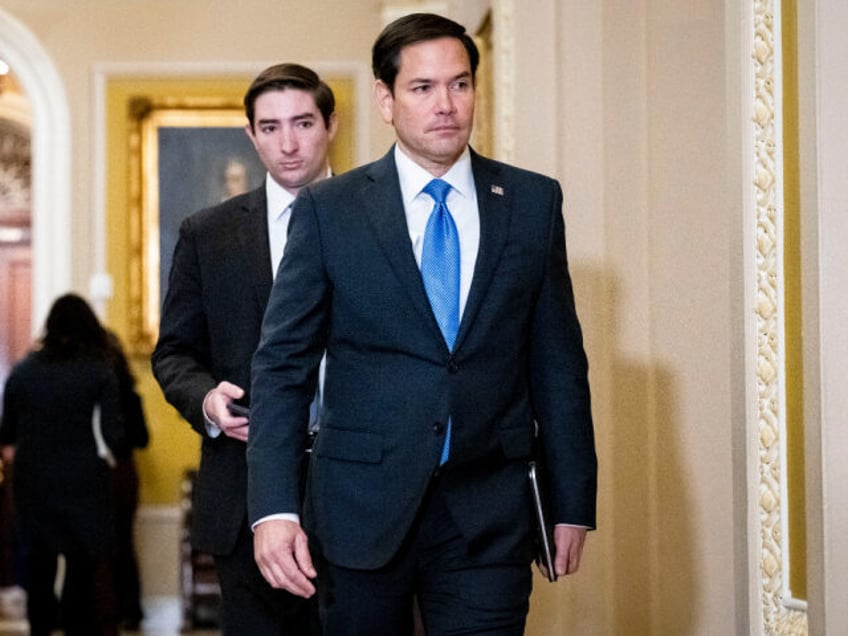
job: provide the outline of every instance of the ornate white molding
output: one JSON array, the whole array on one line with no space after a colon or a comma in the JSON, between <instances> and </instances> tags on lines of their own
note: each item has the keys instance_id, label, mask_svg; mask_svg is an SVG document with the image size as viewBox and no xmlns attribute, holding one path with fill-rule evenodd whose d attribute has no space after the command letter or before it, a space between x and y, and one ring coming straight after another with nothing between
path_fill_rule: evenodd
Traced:
<instances>
[{"instance_id":1,"label":"ornate white molding","mask_svg":"<svg viewBox=\"0 0 848 636\"><path fill-rule=\"evenodd\" d=\"M493 41L494 113L493 131L494 135L494 158L510 163L514 161L515 144L515 53L514 0L492 0Z\"/></svg>"},{"instance_id":2,"label":"ornate white molding","mask_svg":"<svg viewBox=\"0 0 848 636\"><path fill-rule=\"evenodd\" d=\"M751 574L758 581L763 630L767 634L808 634L807 612L791 607L788 601L788 558L789 540L787 527L785 370L784 331L783 204L782 99L780 40L780 0L754 0L751 41L753 69L753 168L755 203L754 262L747 265L755 269L756 300L753 304L756 323L756 363L749 368L755 369L758 481L755 487L757 516L755 524L758 535L758 571Z\"/></svg>"}]
</instances>

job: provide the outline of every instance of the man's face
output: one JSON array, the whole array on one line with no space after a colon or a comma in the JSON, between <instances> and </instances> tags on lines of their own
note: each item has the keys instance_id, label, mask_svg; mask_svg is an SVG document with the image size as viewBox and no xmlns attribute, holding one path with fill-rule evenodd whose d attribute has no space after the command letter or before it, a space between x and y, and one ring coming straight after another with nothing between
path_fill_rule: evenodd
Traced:
<instances>
[{"instance_id":1,"label":"man's face","mask_svg":"<svg viewBox=\"0 0 848 636\"><path fill-rule=\"evenodd\" d=\"M324 177L327 171L329 145L337 129L335 113L330 117L330 126L326 126L311 94L300 89L288 88L265 92L256 99L254 107L255 114L253 129L248 123L246 130L262 162L274 180L289 192L296 195L300 188Z\"/></svg>"},{"instance_id":2,"label":"man's face","mask_svg":"<svg viewBox=\"0 0 848 636\"><path fill-rule=\"evenodd\" d=\"M468 142L473 124L474 90L469 58L463 44L456 38L447 37L420 42L403 48L400 55L400 64L394 87L394 93L380 80L376 85L377 102L384 120L394 126L401 149L417 163L436 176L443 174L450 168L463 151Z\"/></svg>"}]
</instances>

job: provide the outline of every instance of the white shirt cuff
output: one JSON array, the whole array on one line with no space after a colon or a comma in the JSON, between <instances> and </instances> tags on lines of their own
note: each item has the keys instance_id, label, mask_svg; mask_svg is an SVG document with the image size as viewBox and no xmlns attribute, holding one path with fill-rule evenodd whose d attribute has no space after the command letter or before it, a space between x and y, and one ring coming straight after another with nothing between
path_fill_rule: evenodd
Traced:
<instances>
[{"instance_id":1,"label":"white shirt cuff","mask_svg":"<svg viewBox=\"0 0 848 636\"><path fill-rule=\"evenodd\" d=\"M208 436L213 439L218 437L222 432L220 428L209 418L206 412L205 405L205 399L213 392L211 391L205 395L202 404L202 412L205 424L206 431Z\"/></svg>"},{"instance_id":2,"label":"white shirt cuff","mask_svg":"<svg viewBox=\"0 0 848 636\"><path fill-rule=\"evenodd\" d=\"M282 520L293 521L299 525L300 523L299 515L294 513L278 513L276 514L268 515L261 518L251 525L251 530L255 532L256 527L266 521L275 520Z\"/></svg>"}]
</instances>

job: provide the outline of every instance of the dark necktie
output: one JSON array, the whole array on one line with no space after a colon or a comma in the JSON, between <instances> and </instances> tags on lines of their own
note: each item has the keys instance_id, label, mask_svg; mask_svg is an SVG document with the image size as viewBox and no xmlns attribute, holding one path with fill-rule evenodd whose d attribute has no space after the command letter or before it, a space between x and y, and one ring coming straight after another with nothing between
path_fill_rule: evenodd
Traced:
<instances>
[{"instance_id":1,"label":"dark necktie","mask_svg":"<svg viewBox=\"0 0 848 636\"><path fill-rule=\"evenodd\" d=\"M446 203L446 197L452 186L440 179L434 179L428 183L423 190L434 199L435 204L428 220L425 231L421 262L422 279L433 311L449 351L453 349L459 325L460 252L458 231ZM449 418L441 460L442 465L448 459L450 448L451 422Z\"/></svg>"}]
</instances>

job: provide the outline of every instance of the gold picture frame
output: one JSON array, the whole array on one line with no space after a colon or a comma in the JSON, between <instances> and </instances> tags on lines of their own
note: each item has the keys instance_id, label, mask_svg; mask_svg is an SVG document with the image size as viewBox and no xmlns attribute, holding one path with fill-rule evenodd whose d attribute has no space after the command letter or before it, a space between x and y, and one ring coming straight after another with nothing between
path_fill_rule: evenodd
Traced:
<instances>
[{"instance_id":1,"label":"gold picture frame","mask_svg":"<svg viewBox=\"0 0 848 636\"><path fill-rule=\"evenodd\" d=\"M252 174L252 179L245 178L245 189L256 187L265 173L244 130L246 119L241 104L223 99L206 98L154 99L139 97L131 100L129 108L129 132L130 300L130 348L137 353L150 353L157 339L161 303L179 223L186 216L221 199L227 192L210 187L209 179L216 179L225 186L224 164L231 160L240 161ZM175 191L184 193L180 203L162 200ZM199 168L198 158L205 153L209 157L208 169ZM203 179L200 170L207 172Z\"/></svg>"}]
</instances>

